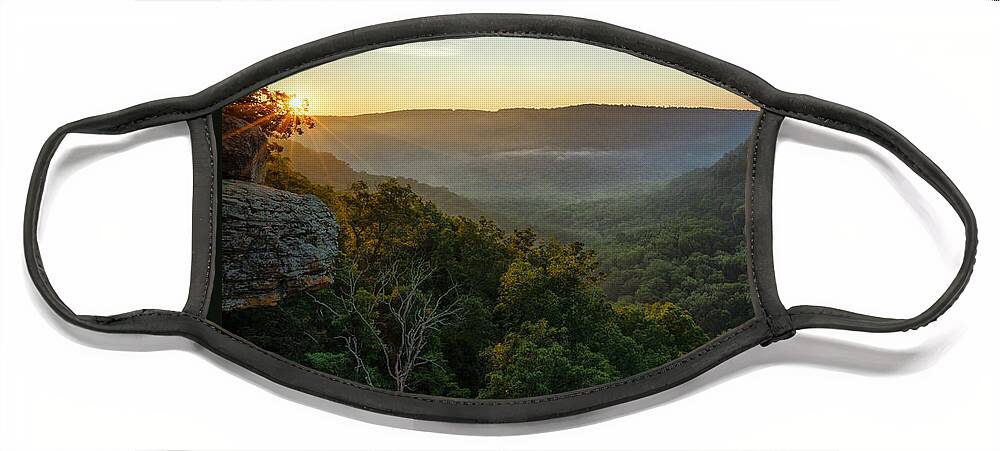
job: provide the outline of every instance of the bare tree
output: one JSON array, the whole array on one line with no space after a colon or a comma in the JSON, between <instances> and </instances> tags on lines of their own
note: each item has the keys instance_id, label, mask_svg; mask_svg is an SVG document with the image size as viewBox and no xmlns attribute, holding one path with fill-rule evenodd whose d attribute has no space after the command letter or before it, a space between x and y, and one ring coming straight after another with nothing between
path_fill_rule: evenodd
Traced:
<instances>
[{"instance_id":1,"label":"bare tree","mask_svg":"<svg viewBox=\"0 0 1000 451\"><path fill-rule=\"evenodd\" d=\"M362 374L368 384L372 385L371 370L363 359L363 345L373 346L383 355L385 368L394 382L396 391L406 391L407 380L415 369L425 364L435 362L423 355L429 340L460 311L460 302L452 297L457 287L457 283L440 293L425 291L423 286L435 272L435 268L425 263L413 263L403 266L396 262L387 265L370 279L370 287L363 287L364 269L359 269L355 261L343 277L343 294L336 296L344 313L337 312L332 306L313 299L317 303L336 315L344 314L360 322L367 333L367 338L362 341L354 331L349 330L337 338L343 340L349 353L355 358L357 372ZM376 322L376 311L385 311L386 321ZM372 296L360 296L362 288Z\"/></svg>"}]
</instances>

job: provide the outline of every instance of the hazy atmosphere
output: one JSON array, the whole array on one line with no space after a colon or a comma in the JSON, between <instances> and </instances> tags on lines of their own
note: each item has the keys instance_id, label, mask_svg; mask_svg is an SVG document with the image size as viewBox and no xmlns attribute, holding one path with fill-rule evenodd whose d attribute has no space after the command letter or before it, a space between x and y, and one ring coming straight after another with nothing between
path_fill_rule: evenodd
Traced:
<instances>
[{"instance_id":1,"label":"hazy atmosphere","mask_svg":"<svg viewBox=\"0 0 1000 451\"><path fill-rule=\"evenodd\" d=\"M519 107L546 108L590 103L740 109L757 109L750 102L714 85L676 70L623 53L581 43L540 39L483 37L422 42L383 48L352 56L308 70L272 84L271 88L309 99L311 114L319 116L360 114L413 109L461 109L494 110Z\"/></svg>"},{"instance_id":2,"label":"hazy atmosphere","mask_svg":"<svg viewBox=\"0 0 1000 451\"><path fill-rule=\"evenodd\" d=\"M464 398L504 399L546 395L607 383L666 364L752 318L743 234L746 150L760 112L743 98L694 77L620 52L571 42L521 38L474 38L407 44L363 53L304 71L233 102L224 109L221 154L222 289L211 319L262 348L308 367L385 390Z\"/></svg>"}]
</instances>

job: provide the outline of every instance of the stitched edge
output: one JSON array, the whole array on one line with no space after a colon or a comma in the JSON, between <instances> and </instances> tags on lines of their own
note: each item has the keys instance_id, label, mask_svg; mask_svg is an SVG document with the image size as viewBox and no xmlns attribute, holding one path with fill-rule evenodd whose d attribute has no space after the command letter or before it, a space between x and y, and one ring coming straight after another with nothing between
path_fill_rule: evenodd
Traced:
<instances>
[{"instance_id":1,"label":"stitched edge","mask_svg":"<svg viewBox=\"0 0 1000 451\"><path fill-rule=\"evenodd\" d=\"M110 318L106 323L111 323L139 317L183 317L192 319L216 333L230 339L280 363L343 385L385 395L422 401L469 406L494 406L536 404L591 394L629 384L667 373L683 365L708 353L759 324L757 320L751 320L721 336L718 340L697 351L693 351L684 356L659 368L617 381L583 390L552 395L542 398L534 398L507 400L478 400L451 398L433 398L410 393L401 393L388 391L340 378L330 374L321 372L276 355L257 346L243 338L233 334L195 315L183 312L139 310L135 312Z\"/></svg>"},{"instance_id":2,"label":"stitched edge","mask_svg":"<svg viewBox=\"0 0 1000 451\"><path fill-rule=\"evenodd\" d=\"M750 192L749 199L750 207L749 211L750 217L750 234L749 238L750 266L750 272L752 276L752 284L758 301L764 314L764 319L772 336L774 335L774 328L771 319L771 314L768 312L767 305L764 301L761 294L757 274L755 237L756 235L756 204L755 199L757 167L759 148L759 143L766 112L762 110L758 118L756 130L754 136L754 144L751 156Z\"/></svg>"},{"instance_id":3,"label":"stitched edge","mask_svg":"<svg viewBox=\"0 0 1000 451\"><path fill-rule=\"evenodd\" d=\"M204 120L205 126L205 139L209 155L210 177L209 203L208 210L209 217L208 248L208 262L205 274L204 293L200 302L198 310L199 315L204 315L206 302L210 295L210 288L214 256L215 215L214 206L216 201L215 196L215 179L216 175L215 166L215 152L213 148L209 130L211 125L207 116Z\"/></svg>"},{"instance_id":4,"label":"stitched edge","mask_svg":"<svg viewBox=\"0 0 1000 451\"><path fill-rule=\"evenodd\" d=\"M830 307L820 307L825 310L822 312L790 312L789 316L820 315L830 316L860 320L868 319L881 320L896 320L894 319L878 317L864 318L857 318L857 314L851 312L830 310Z\"/></svg>"}]
</instances>

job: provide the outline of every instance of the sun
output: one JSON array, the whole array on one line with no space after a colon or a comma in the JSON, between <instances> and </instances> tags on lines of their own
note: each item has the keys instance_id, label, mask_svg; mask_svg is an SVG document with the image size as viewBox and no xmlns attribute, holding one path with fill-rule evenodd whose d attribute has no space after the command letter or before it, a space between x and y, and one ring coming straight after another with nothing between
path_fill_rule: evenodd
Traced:
<instances>
[{"instance_id":1,"label":"sun","mask_svg":"<svg viewBox=\"0 0 1000 451\"><path fill-rule=\"evenodd\" d=\"M300 111L304 109L305 101L303 98L295 96L288 100L288 105L290 109Z\"/></svg>"}]
</instances>

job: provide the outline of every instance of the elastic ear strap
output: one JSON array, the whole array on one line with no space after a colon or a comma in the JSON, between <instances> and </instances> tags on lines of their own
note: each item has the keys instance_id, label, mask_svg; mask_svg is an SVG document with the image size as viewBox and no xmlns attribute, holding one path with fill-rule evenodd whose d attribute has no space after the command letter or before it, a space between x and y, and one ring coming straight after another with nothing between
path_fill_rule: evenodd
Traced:
<instances>
[{"instance_id":1,"label":"elastic ear strap","mask_svg":"<svg viewBox=\"0 0 1000 451\"><path fill-rule=\"evenodd\" d=\"M45 142L36 161L29 184L24 219L24 249L29 275L43 298L64 320L80 325L85 322L89 323L93 319L75 314L61 299L52 286L43 266L37 237L37 230L44 188L49 166L56 150L67 134L73 131L73 124L67 124L56 130Z\"/></svg>"},{"instance_id":2,"label":"elastic ear strap","mask_svg":"<svg viewBox=\"0 0 1000 451\"><path fill-rule=\"evenodd\" d=\"M927 325L935 320L951 307L969 282L974 264L978 240L976 219L971 208L963 195L942 170L902 135L884 123L865 113L843 106L804 95L795 95L787 102L790 111L771 109L783 115L865 137L888 150L930 185L949 202L965 226L966 239L963 260L959 270L954 279L945 291L928 309L916 316L906 319L887 318L861 314L829 307L806 305L792 307L787 310L794 329L818 328L828 328L872 332L892 332L912 330Z\"/></svg>"},{"instance_id":3,"label":"elastic ear strap","mask_svg":"<svg viewBox=\"0 0 1000 451\"><path fill-rule=\"evenodd\" d=\"M70 133L114 134L132 131L133 128L110 131L103 127L116 122L104 120L99 116L64 125L55 131L44 143L36 161L29 184L25 209L23 229L23 244L28 273L42 297L59 316L68 322L85 328L107 332L136 332L144 329L138 327L140 317L159 310L143 310L110 316L78 315L64 303L51 284L43 266L37 235L38 223L45 184L50 164L55 153L65 136Z\"/></svg>"}]
</instances>

